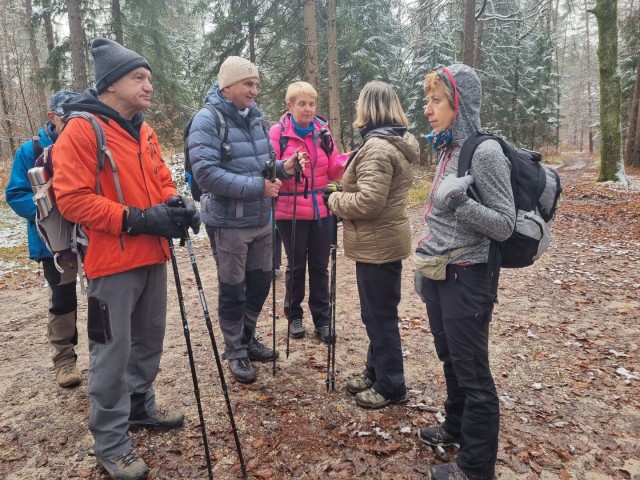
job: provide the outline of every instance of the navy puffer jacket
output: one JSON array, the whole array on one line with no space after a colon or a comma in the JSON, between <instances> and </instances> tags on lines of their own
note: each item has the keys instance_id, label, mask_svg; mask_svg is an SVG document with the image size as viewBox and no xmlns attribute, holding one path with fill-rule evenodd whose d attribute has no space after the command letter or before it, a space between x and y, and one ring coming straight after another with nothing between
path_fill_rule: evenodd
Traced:
<instances>
[{"instance_id":1,"label":"navy puffer jacket","mask_svg":"<svg viewBox=\"0 0 640 480\"><path fill-rule=\"evenodd\" d=\"M189 156L195 179L204 193L201 199L201 216L204 223L211 227L242 228L264 226L269 222L272 198L264 196L264 181L263 172L273 150L264 126L264 115L255 105L250 109L246 118L241 116L234 104L223 97L217 84L213 84L207 93L205 101L212 104L223 114L227 124L227 143L231 150L231 158L223 160L221 154L221 140L218 136L218 118L204 107L194 117L188 140ZM282 162L277 162L277 176L281 178L290 177L283 171Z\"/></svg>"}]
</instances>

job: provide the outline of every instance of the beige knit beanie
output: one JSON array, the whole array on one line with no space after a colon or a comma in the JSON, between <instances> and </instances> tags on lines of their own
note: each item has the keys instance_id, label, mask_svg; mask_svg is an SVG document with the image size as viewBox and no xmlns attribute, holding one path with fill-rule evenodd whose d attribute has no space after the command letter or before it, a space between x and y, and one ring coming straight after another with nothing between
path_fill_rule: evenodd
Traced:
<instances>
[{"instance_id":1,"label":"beige knit beanie","mask_svg":"<svg viewBox=\"0 0 640 480\"><path fill-rule=\"evenodd\" d=\"M257 69L253 63L239 56L230 56L221 65L218 75L218 84L220 89L227 87L244 80L248 78L255 78L259 79L259 74Z\"/></svg>"}]
</instances>

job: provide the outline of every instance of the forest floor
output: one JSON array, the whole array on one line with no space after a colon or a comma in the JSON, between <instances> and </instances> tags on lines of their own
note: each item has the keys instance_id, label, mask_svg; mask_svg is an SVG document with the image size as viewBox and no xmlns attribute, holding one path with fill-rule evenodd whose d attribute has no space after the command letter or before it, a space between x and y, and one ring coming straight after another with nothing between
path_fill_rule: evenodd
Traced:
<instances>
[{"instance_id":1,"label":"forest floor","mask_svg":"<svg viewBox=\"0 0 640 480\"><path fill-rule=\"evenodd\" d=\"M501 427L497 471L499 480L570 479L640 479L640 203L640 171L630 172L631 189L594 184L598 168L595 159L577 153L565 155L558 169L566 191L553 226L554 239L548 252L532 268L502 271L500 295L491 328L490 356L501 404ZM413 290L411 259L405 262L402 301L399 308L409 403L373 411L360 409L345 388L345 381L363 369L368 341L360 319L354 264L339 252L337 266L337 342L335 392L325 389L327 347L313 336L291 341L289 358L285 358L286 326L282 313L284 280L278 280L276 337L280 356L274 377L271 363L257 364L258 380L252 385L237 384L223 367L249 479L416 479L427 478L431 465L454 459L455 450L440 458L420 442L416 435L418 427L436 423L445 395L441 364L436 357L424 307ZM34 267L1 272L0 283L0 479L107 479L94 460L88 428L86 302L80 306L78 361L83 380L78 389L60 389L55 381L46 334L47 287L40 271ZM184 427L163 433L143 430L132 433L135 448L151 467L151 479L206 479L207 473L200 427L175 287L169 272L169 313L164 356L155 386L161 404L177 406L187 415ZM240 468L223 394L186 249L177 248L215 479L241 478ZM217 304L215 267L206 239L202 234L193 241L218 344L222 351L222 339L215 321ZM262 341L271 346L270 296L258 325ZM422 231L422 206L411 210L416 242Z\"/></svg>"}]
</instances>

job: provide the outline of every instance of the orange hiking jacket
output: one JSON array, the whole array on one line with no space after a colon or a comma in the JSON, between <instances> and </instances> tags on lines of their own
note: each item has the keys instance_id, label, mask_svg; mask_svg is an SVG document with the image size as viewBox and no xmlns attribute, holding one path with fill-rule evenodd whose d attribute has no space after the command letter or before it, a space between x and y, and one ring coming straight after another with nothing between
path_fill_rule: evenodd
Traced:
<instances>
[{"instance_id":1,"label":"orange hiking jacket","mask_svg":"<svg viewBox=\"0 0 640 480\"><path fill-rule=\"evenodd\" d=\"M109 159L105 157L105 165L99 176L102 195L96 193L97 151L95 133L90 123L82 118L70 119L57 141L53 153L54 178L53 183L57 204L63 216L73 222L81 223L89 239L89 246L84 258L84 268L88 278L93 279L167 261L170 257L167 240L161 237L145 235L131 236L122 231L122 216L127 205L143 209L161 203L177 193L170 171L162 158L156 133L144 122L141 126L139 143L112 118L107 121L96 115L105 132L106 144L114 158L126 206L119 203Z\"/></svg>"}]
</instances>

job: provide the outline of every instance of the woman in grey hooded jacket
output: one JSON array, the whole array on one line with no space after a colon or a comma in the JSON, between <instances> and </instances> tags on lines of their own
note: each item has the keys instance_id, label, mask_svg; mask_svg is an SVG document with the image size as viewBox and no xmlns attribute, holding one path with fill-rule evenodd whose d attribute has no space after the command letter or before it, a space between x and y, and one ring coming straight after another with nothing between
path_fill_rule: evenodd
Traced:
<instances>
[{"instance_id":1,"label":"woman in grey hooded jacket","mask_svg":"<svg viewBox=\"0 0 640 480\"><path fill-rule=\"evenodd\" d=\"M438 153L439 159L425 216L426 234L419 242L416 254L416 289L425 304L438 358L443 362L447 391L445 404L446 420L441 426L420 428L417 435L424 443L434 446L460 444L460 452L455 462L432 467L431 478L435 480L493 479L498 445L499 417L499 402L489 364L488 347L488 334L495 294L492 290L488 264L490 240L503 241L511 235L515 224L515 207L510 180L510 164L497 141L488 140L479 145L473 156L470 169L465 177L457 177L460 151L465 140L481 130L479 115L482 95L480 81L473 68L458 64L427 74L424 87L427 100L425 112L433 129L428 138ZM483 203L478 202L468 196L467 191L470 185Z\"/></svg>"}]
</instances>

